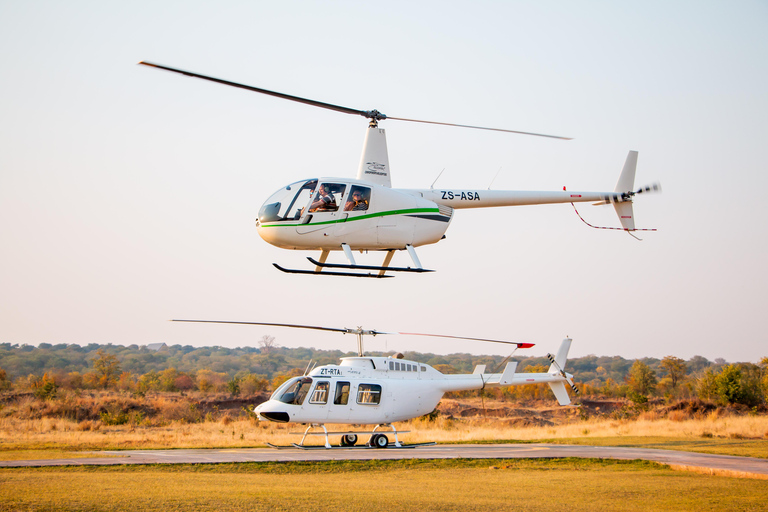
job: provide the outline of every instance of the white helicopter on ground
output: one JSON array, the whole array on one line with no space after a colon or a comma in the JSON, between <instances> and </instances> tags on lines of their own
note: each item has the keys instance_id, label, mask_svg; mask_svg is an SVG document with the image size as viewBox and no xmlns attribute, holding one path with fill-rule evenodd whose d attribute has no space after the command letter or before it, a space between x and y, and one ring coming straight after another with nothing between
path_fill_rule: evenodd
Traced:
<instances>
[{"instance_id":1,"label":"white helicopter on ground","mask_svg":"<svg viewBox=\"0 0 768 512\"><path fill-rule=\"evenodd\" d=\"M390 333L371 330L270 323L194 320L172 320L182 322L214 323L279 326L339 332L356 335L358 342L358 356L342 358L340 364L317 367L302 376L291 378L276 389L268 400L253 409L259 419L283 423L299 423L308 425L300 442L291 446L301 448L321 448L303 443L308 435L324 435L324 448L333 448L328 436L340 436L340 447L352 447L358 442L358 435L370 435L365 447L385 448L389 446L388 432L394 437L394 447L401 448L418 446L402 444L398 438L398 432L393 423L419 417L432 412L446 392L476 390L492 387L547 383L561 406L567 406L571 403L565 384L578 394L572 375L564 371L572 339L565 338L556 355L546 354L551 363L547 373L516 373L517 362L508 362L501 373L485 373L486 365L478 365L472 374L444 374L427 364L403 359L399 353L396 357L368 356L364 354L362 337L366 335L393 334L431 336L509 344L519 348L530 348L534 344L507 341L413 333ZM376 425L372 431L345 431L329 432L325 424L343 424ZM319 427L323 432L313 430Z\"/></svg>"},{"instance_id":2,"label":"white helicopter on ground","mask_svg":"<svg viewBox=\"0 0 768 512\"><path fill-rule=\"evenodd\" d=\"M613 204L621 223L621 229L630 233L641 230L635 227L632 203L635 194L660 190L658 183L633 191L638 152L630 150L615 190L600 192L475 190L450 188L432 189L392 189L391 184L385 130L378 127L378 122L387 119L481 129L569 140L565 137L510 130L390 117L376 110L364 111L307 99L142 61L140 64L348 114L360 115L370 120L356 179L331 177L306 179L289 184L271 195L259 210L256 223L259 235L268 243L284 249L321 251L319 260L308 258L315 266L314 270L289 269L274 264L280 271L292 273L384 278L387 271L414 272L432 272L422 267L414 247L440 242L451 222L455 209L561 203L590 202L601 204ZM381 266L358 265L352 251L383 251L387 253ZM413 263L413 267L390 267L394 252L406 249ZM343 251L349 262L345 264L326 264L330 251Z\"/></svg>"}]
</instances>

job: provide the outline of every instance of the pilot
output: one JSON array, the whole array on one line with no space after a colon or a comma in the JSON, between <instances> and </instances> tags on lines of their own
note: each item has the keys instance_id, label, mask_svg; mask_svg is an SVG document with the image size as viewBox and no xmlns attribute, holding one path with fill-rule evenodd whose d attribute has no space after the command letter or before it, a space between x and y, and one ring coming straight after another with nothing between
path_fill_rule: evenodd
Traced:
<instances>
[{"instance_id":1,"label":"pilot","mask_svg":"<svg viewBox=\"0 0 768 512\"><path fill-rule=\"evenodd\" d=\"M344 211L360 211L367 210L369 205L368 201L363 198L363 193L359 190L355 190L352 195L345 204Z\"/></svg>"},{"instance_id":2,"label":"pilot","mask_svg":"<svg viewBox=\"0 0 768 512\"><path fill-rule=\"evenodd\" d=\"M327 185L321 184L318 190L318 194L314 202L310 206L310 212L321 211L335 211L338 207L335 199Z\"/></svg>"}]
</instances>

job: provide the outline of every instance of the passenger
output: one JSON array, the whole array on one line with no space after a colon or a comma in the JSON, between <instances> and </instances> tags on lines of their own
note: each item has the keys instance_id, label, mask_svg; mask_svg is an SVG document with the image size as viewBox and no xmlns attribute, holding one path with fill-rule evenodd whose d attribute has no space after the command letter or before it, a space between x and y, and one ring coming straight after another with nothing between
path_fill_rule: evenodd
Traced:
<instances>
[{"instance_id":1,"label":"passenger","mask_svg":"<svg viewBox=\"0 0 768 512\"><path fill-rule=\"evenodd\" d=\"M362 211L367 210L369 205L368 201L364 199L361 191L355 190L352 195L345 204L344 211Z\"/></svg>"},{"instance_id":2,"label":"passenger","mask_svg":"<svg viewBox=\"0 0 768 512\"><path fill-rule=\"evenodd\" d=\"M318 190L318 194L314 202L310 206L310 212L321 211L335 211L338 207L335 199L327 185L321 184Z\"/></svg>"}]
</instances>

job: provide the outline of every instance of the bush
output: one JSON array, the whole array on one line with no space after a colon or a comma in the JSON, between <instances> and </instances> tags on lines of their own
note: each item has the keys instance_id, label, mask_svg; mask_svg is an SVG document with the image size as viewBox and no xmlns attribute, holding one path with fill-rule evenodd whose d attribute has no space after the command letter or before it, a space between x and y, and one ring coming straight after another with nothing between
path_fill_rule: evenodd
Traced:
<instances>
[{"instance_id":1,"label":"bush","mask_svg":"<svg viewBox=\"0 0 768 512\"><path fill-rule=\"evenodd\" d=\"M723 405L736 404L742 404L752 407L765 403L765 396L759 382L763 377L761 368L751 364L731 364L724 367L717 374L708 367L698 381L697 390L699 398L713 400Z\"/></svg>"},{"instance_id":2,"label":"bush","mask_svg":"<svg viewBox=\"0 0 768 512\"><path fill-rule=\"evenodd\" d=\"M34 393L36 397L42 400L50 400L56 397L58 387L53 378L46 373L43 377L34 383Z\"/></svg>"},{"instance_id":3,"label":"bush","mask_svg":"<svg viewBox=\"0 0 768 512\"><path fill-rule=\"evenodd\" d=\"M229 391L232 395L236 396L240 394L240 383L239 379L235 378L234 378L227 382L227 387Z\"/></svg>"}]
</instances>

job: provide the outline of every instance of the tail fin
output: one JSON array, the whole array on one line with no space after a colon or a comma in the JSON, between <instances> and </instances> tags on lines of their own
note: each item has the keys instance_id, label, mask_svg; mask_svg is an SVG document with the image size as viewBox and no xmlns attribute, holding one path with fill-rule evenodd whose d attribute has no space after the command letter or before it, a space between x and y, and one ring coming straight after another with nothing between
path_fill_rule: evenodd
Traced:
<instances>
[{"instance_id":1,"label":"tail fin","mask_svg":"<svg viewBox=\"0 0 768 512\"><path fill-rule=\"evenodd\" d=\"M634 185L635 175L638 157L638 151L629 151L628 155L621 174L614 191L619 193L633 191Z\"/></svg>"},{"instance_id":2,"label":"tail fin","mask_svg":"<svg viewBox=\"0 0 768 512\"><path fill-rule=\"evenodd\" d=\"M568 354L572 341L573 340L569 338L565 338L562 342L557 354L554 358L554 362L550 366L547 372L550 373L564 371L567 359Z\"/></svg>"},{"instance_id":3,"label":"tail fin","mask_svg":"<svg viewBox=\"0 0 768 512\"><path fill-rule=\"evenodd\" d=\"M638 151L629 151L625 164L615 189L616 193L622 194L633 191L638 155ZM614 207L624 230L630 231L634 231L635 227L632 202L631 197L621 202L615 202Z\"/></svg>"},{"instance_id":4,"label":"tail fin","mask_svg":"<svg viewBox=\"0 0 768 512\"><path fill-rule=\"evenodd\" d=\"M572 340L566 337L561 344L556 356L552 357L549 353L548 356L552 363L549 368L548 373L560 373L565 379L569 378L565 374L564 370ZM550 388L561 406L570 405L571 401L568 394L563 381L556 382L547 382Z\"/></svg>"}]
</instances>

